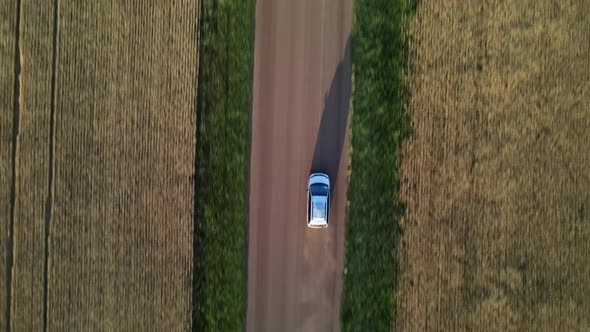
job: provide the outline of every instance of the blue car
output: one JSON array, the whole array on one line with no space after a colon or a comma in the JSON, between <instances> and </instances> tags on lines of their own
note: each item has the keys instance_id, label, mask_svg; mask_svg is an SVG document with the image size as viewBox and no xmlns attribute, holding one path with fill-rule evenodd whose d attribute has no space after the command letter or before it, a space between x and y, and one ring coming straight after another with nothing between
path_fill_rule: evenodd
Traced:
<instances>
[{"instance_id":1,"label":"blue car","mask_svg":"<svg viewBox=\"0 0 590 332\"><path fill-rule=\"evenodd\" d=\"M311 228L325 228L328 226L330 197L330 181L328 175L321 173L315 173L310 175L307 193L307 226Z\"/></svg>"}]
</instances>

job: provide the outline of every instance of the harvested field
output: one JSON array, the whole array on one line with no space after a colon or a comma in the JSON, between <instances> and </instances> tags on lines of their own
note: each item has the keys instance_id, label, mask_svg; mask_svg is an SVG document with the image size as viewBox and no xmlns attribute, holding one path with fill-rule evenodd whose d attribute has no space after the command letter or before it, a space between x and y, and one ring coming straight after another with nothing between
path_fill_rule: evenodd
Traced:
<instances>
[{"instance_id":1,"label":"harvested field","mask_svg":"<svg viewBox=\"0 0 590 332\"><path fill-rule=\"evenodd\" d=\"M190 329L192 322L192 292L197 56L197 33L198 1L159 1L147 3L136 1L101 1L95 2L51 1L41 4L25 1L11 1L10 6L0 5L0 228L0 330L39 330L76 331L111 330L140 330L173 331ZM21 97L14 103L14 93Z\"/></svg>"},{"instance_id":2,"label":"harvested field","mask_svg":"<svg viewBox=\"0 0 590 332\"><path fill-rule=\"evenodd\" d=\"M412 96L408 109L414 128L413 136L404 148L402 199L407 206L407 214L402 224L404 235L399 253L401 275L397 301L396 330L413 331L438 330L574 331L590 329L590 168L590 7L587 1L526 0L473 2L453 1L421 1L411 25L413 71L408 79Z\"/></svg>"}]
</instances>

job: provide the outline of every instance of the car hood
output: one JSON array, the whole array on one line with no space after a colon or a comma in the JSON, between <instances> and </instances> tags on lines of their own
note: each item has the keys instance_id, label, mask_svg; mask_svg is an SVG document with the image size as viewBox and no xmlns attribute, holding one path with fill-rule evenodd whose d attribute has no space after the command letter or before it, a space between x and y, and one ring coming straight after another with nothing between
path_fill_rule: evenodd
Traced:
<instances>
[{"instance_id":1,"label":"car hood","mask_svg":"<svg viewBox=\"0 0 590 332\"><path fill-rule=\"evenodd\" d=\"M308 184L308 186L310 186L316 183L321 183L327 185L329 188L330 184L329 178L326 174L320 173L315 173L311 175Z\"/></svg>"}]
</instances>

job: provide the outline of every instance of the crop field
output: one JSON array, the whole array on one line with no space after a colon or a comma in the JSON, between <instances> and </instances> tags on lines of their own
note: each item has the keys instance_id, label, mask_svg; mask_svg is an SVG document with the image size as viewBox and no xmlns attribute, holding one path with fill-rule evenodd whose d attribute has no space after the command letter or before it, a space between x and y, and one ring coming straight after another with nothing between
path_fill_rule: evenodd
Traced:
<instances>
[{"instance_id":1,"label":"crop field","mask_svg":"<svg viewBox=\"0 0 590 332\"><path fill-rule=\"evenodd\" d=\"M414 130L403 151L402 200L408 209L401 225L404 233L398 255L401 273L396 300L396 331L455 330L480 331L577 331L590 329L590 136L590 4L583 0L556 1L544 0L509 1L432 1L421 1L410 26L412 63L408 81L411 98L407 106Z\"/></svg>"},{"instance_id":2,"label":"crop field","mask_svg":"<svg viewBox=\"0 0 590 332\"><path fill-rule=\"evenodd\" d=\"M9 1L0 7L0 329L79 331L104 330L188 330L192 323L192 296L196 106L198 1L156 1L149 4L139 1L98 1L94 2L50 1L39 4L27 1Z\"/></svg>"},{"instance_id":3,"label":"crop field","mask_svg":"<svg viewBox=\"0 0 590 332\"><path fill-rule=\"evenodd\" d=\"M19 113L12 119L19 119L13 127L17 135L13 164L15 173L13 214L11 215L13 254L11 285L12 316L10 319L12 330L42 330L44 325L45 309L43 304L46 297L45 287L46 261L45 213L48 206L48 176L49 172L51 135L50 131L52 114L53 66L54 7L52 1L41 4L22 2L20 10L18 44L18 51L20 55L15 65L14 54L12 64L17 66L18 87L14 90L18 99Z\"/></svg>"},{"instance_id":4,"label":"crop field","mask_svg":"<svg viewBox=\"0 0 590 332\"><path fill-rule=\"evenodd\" d=\"M7 331L9 322L9 305L10 299L8 290L10 286L10 269L12 245L11 240L11 214L13 186L12 180L13 176L13 124L14 88L14 62L8 59L14 59L16 35L16 1L7 1L0 6L0 331Z\"/></svg>"}]
</instances>

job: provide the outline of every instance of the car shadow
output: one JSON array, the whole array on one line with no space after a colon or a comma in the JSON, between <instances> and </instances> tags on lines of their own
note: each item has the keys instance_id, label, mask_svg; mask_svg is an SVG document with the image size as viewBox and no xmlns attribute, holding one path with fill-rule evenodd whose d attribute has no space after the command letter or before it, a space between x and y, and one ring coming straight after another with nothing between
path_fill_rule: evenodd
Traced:
<instances>
[{"instance_id":1,"label":"car shadow","mask_svg":"<svg viewBox=\"0 0 590 332\"><path fill-rule=\"evenodd\" d=\"M348 122L352 84L351 77L351 37L348 38L342 59L337 67L330 87L324 98L324 108L316 141L313 158L309 174L318 172L325 173L330 177L331 185L331 192L334 193L334 187L338 174L339 165L342 158L342 153L348 128Z\"/></svg>"}]
</instances>

